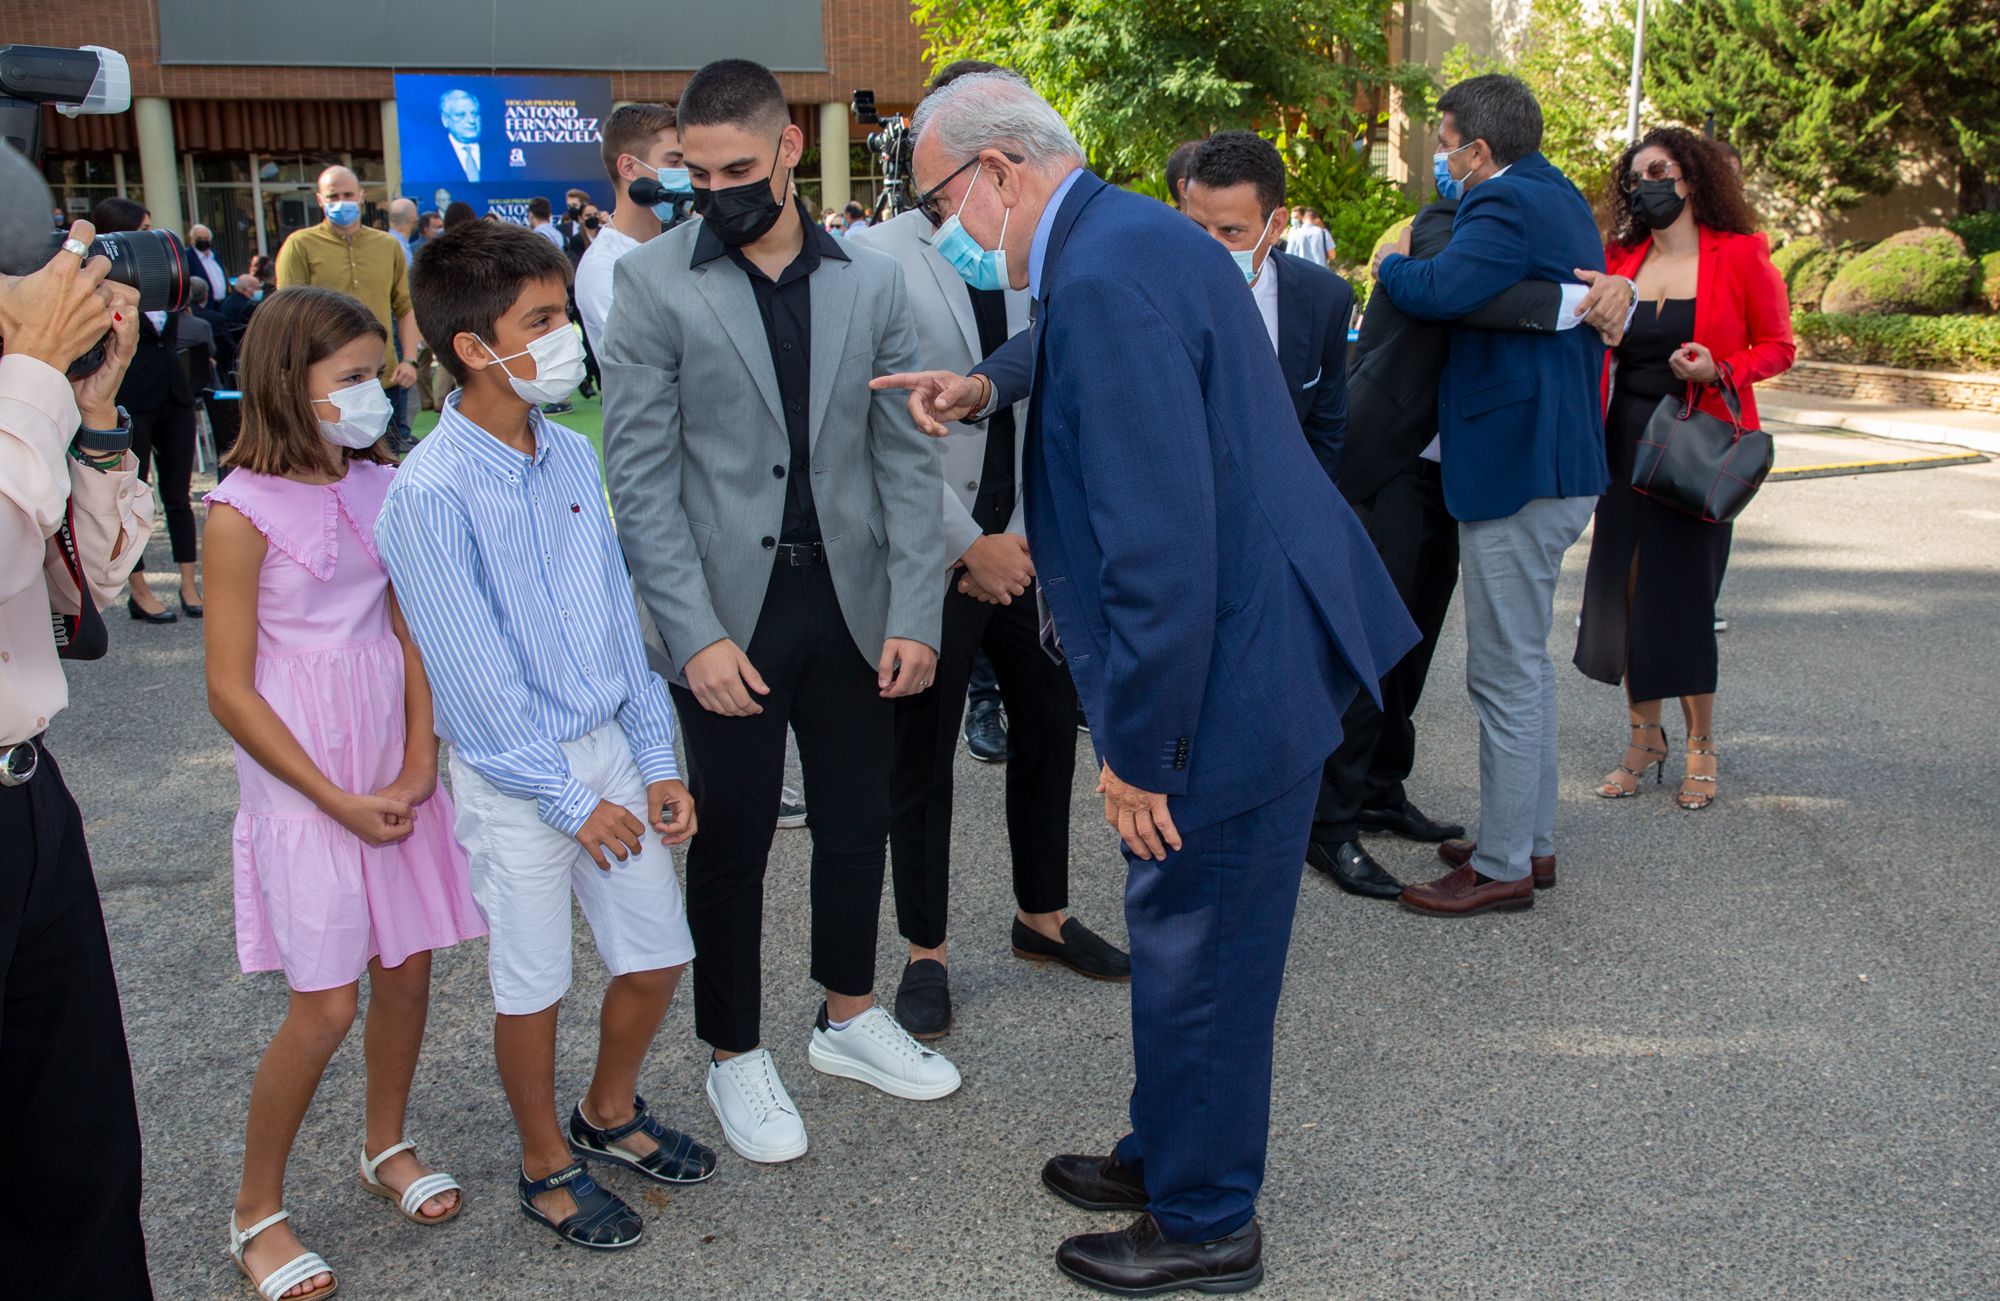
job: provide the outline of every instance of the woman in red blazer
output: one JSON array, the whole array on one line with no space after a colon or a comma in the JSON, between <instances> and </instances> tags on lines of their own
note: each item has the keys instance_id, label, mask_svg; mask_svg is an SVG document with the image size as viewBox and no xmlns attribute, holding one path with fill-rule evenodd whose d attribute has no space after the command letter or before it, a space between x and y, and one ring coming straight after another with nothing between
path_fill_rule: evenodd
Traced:
<instances>
[{"instance_id":1,"label":"woman in red blazer","mask_svg":"<svg viewBox=\"0 0 2000 1301\"><path fill-rule=\"evenodd\" d=\"M1655 129L1624 153L1612 175L1617 221L1606 255L1608 271L1636 282L1636 311L1622 342L1607 355L1604 383L1607 449L1612 483L1597 507L1575 663L1588 677L1627 688L1630 737L1624 758L1597 788L1606 799L1637 795L1649 766L1661 781L1670 746L1661 725L1661 701L1679 697L1687 727L1686 768L1677 803L1688 811L1706 808L1718 792L1712 720L1718 668L1713 611L1730 549L1732 526L1702 522L1635 492L1629 487L1636 443L1660 398L1697 388L1699 409L1729 420L1722 387L1739 394L1745 428L1759 427L1752 385L1789 369L1795 354L1787 295L1734 170L1714 143L1679 127Z\"/></svg>"}]
</instances>

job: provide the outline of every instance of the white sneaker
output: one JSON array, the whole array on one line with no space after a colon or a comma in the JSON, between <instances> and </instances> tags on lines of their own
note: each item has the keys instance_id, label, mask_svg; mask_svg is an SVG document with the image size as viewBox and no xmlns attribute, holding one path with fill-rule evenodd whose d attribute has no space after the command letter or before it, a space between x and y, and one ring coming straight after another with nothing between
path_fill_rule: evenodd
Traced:
<instances>
[{"instance_id":1,"label":"white sneaker","mask_svg":"<svg viewBox=\"0 0 2000 1301\"><path fill-rule=\"evenodd\" d=\"M760 1049L721 1062L711 1061L705 1092L730 1147L745 1159L762 1163L781 1163L804 1155L809 1145L801 1117L779 1078L770 1052Z\"/></svg>"},{"instance_id":2,"label":"white sneaker","mask_svg":"<svg viewBox=\"0 0 2000 1301\"><path fill-rule=\"evenodd\" d=\"M809 1064L822 1073L861 1081L895 1097L911 1100L931 1100L944 1097L958 1090L962 1080L956 1068L941 1055L920 1045L882 1008L876 1005L852 1020L844 1029L835 1030L828 1027L823 1016L813 1032L809 1050Z\"/></svg>"}]
</instances>

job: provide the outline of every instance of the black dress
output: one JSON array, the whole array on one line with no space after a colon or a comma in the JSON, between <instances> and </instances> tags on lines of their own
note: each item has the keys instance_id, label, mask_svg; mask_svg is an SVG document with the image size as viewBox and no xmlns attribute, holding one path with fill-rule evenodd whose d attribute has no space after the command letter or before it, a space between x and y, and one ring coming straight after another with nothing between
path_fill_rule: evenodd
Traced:
<instances>
[{"instance_id":1,"label":"black dress","mask_svg":"<svg viewBox=\"0 0 2000 1301\"><path fill-rule=\"evenodd\" d=\"M1617 351L1615 383L1605 423L1611 485L1597 507L1574 664L1588 677L1610 684L1627 683L1629 700L1643 702L1715 692L1719 671L1713 611L1731 547L1732 525L1706 523L1633 491L1630 486L1636 443L1662 395L1683 395L1687 385L1672 374L1668 361L1676 348L1693 337L1694 299L1669 299L1663 304L1641 303Z\"/></svg>"}]
</instances>

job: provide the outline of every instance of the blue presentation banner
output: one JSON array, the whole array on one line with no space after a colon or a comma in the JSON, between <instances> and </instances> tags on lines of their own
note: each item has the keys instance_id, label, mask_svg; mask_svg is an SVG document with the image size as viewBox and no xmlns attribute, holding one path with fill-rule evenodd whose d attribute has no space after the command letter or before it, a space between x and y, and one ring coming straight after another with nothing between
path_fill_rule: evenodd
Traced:
<instances>
[{"instance_id":1,"label":"blue presentation banner","mask_svg":"<svg viewBox=\"0 0 2000 1301\"><path fill-rule=\"evenodd\" d=\"M404 193L425 208L441 209L452 200L468 201L479 215L491 211L508 220L526 224L528 202L536 196L547 197L560 217L567 188L583 188L608 212L612 191L602 163L602 125L612 102L608 77L505 76L398 74L395 80Z\"/></svg>"}]
</instances>

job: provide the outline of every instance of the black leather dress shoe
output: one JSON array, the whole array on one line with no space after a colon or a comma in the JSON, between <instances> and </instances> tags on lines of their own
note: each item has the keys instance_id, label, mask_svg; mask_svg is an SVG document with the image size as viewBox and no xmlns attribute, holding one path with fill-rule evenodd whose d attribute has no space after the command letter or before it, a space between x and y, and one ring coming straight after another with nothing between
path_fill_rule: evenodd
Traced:
<instances>
[{"instance_id":1,"label":"black leather dress shoe","mask_svg":"<svg viewBox=\"0 0 2000 1301\"><path fill-rule=\"evenodd\" d=\"M1398 808L1362 808L1356 817L1356 822L1363 828L1392 833L1411 840L1432 843L1462 837L1466 834L1462 825L1438 823L1427 816L1412 803L1406 801Z\"/></svg>"},{"instance_id":2,"label":"black leather dress shoe","mask_svg":"<svg viewBox=\"0 0 2000 1301\"><path fill-rule=\"evenodd\" d=\"M915 1039L930 1040L941 1038L951 1030L953 1022L948 970L942 963L927 958L907 963L896 994L894 1005L895 1020Z\"/></svg>"},{"instance_id":3,"label":"black leather dress shoe","mask_svg":"<svg viewBox=\"0 0 2000 1301\"><path fill-rule=\"evenodd\" d=\"M1025 924L1017 916L1012 923L1012 950L1015 956L1033 961L1056 962L1090 978L1115 982L1130 981L1131 969L1129 956L1093 932L1074 917L1067 919L1061 929L1062 941L1052 941Z\"/></svg>"},{"instance_id":4,"label":"black leather dress shoe","mask_svg":"<svg viewBox=\"0 0 2000 1301\"><path fill-rule=\"evenodd\" d=\"M1309 865L1329 876L1343 891L1363 897L1386 899L1400 898L1403 886L1384 869L1354 840L1330 845L1317 842L1309 844L1306 857Z\"/></svg>"},{"instance_id":5,"label":"black leather dress shoe","mask_svg":"<svg viewBox=\"0 0 2000 1301\"><path fill-rule=\"evenodd\" d=\"M1137 1172L1119 1163L1115 1156L1065 1154L1050 1158L1042 1169L1042 1180L1047 1188L1065 1201L1084 1210L1132 1212L1144 1211L1149 1198Z\"/></svg>"},{"instance_id":6,"label":"black leather dress shoe","mask_svg":"<svg viewBox=\"0 0 2000 1301\"><path fill-rule=\"evenodd\" d=\"M1133 1224L1118 1232L1075 1236L1062 1243L1057 1252L1057 1266L1066 1275L1095 1289L1123 1296L1149 1296L1187 1289L1212 1294L1246 1292L1262 1282L1261 1231L1254 1219L1230 1235L1207 1243L1179 1243L1166 1238L1151 1214L1143 1214Z\"/></svg>"},{"instance_id":7,"label":"black leather dress shoe","mask_svg":"<svg viewBox=\"0 0 2000 1301\"><path fill-rule=\"evenodd\" d=\"M1007 758L1007 730L1002 706L997 702L987 700L971 704L965 719L964 732L968 753L976 760L986 763L999 763Z\"/></svg>"},{"instance_id":8,"label":"black leather dress shoe","mask_svg":"<svg viewBox=\"0 0 2000 1301\"><path fill-rule=\"evenodd\" d=\"M141 608L135 600L128 596L128 611L132 620L156 624L168 624L177 622L178 616L174 610L164 608L158 612L148 612Z\"/></svg>"}]
</instances>

